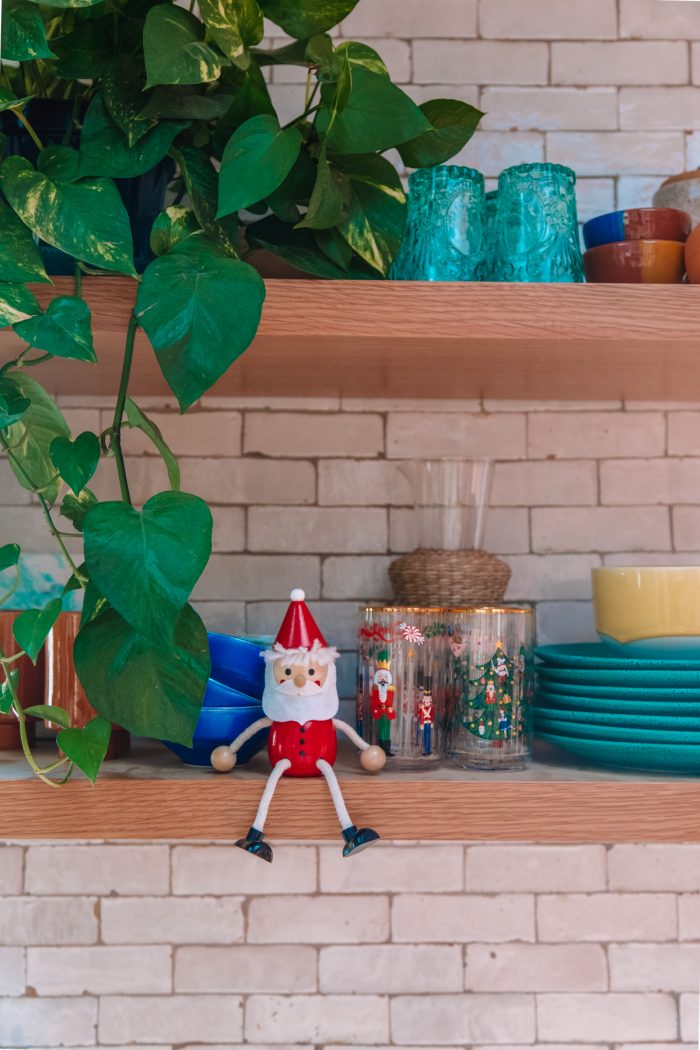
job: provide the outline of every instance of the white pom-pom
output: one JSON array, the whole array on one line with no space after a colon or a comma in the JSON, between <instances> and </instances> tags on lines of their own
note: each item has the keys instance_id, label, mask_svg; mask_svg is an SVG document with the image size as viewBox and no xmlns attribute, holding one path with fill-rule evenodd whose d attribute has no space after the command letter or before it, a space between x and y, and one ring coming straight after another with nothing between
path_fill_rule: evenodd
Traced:
<instances>
[{"instance_id":1,"label":"white pom-pom","mask_svg":"<svg viewBox=\"0 0 700 1050\"><path fill-rule=\"evenodd\" d=\"M300 602L305 600L305 593L302 589L296 588L291 591L290 598L291 601L298 601Z\"/></svg>"}]
</instances>

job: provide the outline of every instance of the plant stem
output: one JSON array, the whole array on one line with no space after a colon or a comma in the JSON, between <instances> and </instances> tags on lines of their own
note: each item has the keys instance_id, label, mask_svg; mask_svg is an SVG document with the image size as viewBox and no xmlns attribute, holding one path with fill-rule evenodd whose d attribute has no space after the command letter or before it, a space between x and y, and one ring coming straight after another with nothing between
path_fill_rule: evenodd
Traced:
<instances>
[{"instance_id":1,"label":"plant stem","mask_svg":"<svg viewBox=\"0 0 700 1050\"><path fill-rule=\"evenodd\" d=\"M121 431L125 404L132 362L137 324L136 314L132 311L129 321L125 345L123 365L111 432L111 448L114 452L121 494L123 502L132 505L121 444Z\"/></svg>"},{"instance_id":2,"label":"plant stem","mask_svg":"<svg viewBox=\"0 0 700 1050\"><path fill-rule=\"evenodd\" d=\"M37 763L32 753L28 738L26 724L26 717L22 708L15 682L10 672L6 668L7 659L1 646L0 648L0 661L12 699L13 710L19 722L20 740L26 760L35 775L46 784L53 787L60 787L62 782L53 780L49 778Z\"/></svg>"},{"instance_id":3,"label":"plant stem","mask_svg":"<svg viewBox=\"0 0 700 1050\"><path fill-rule=\"evenodd\" d=\"M299 116L290 121L283 126L281 130L285 130L293 126L306 119L307 117L321 108L321 103L317 104L317 105L307 109Z\"/></svg>"},{"instance_id":4,"label":"plant stem","mask_svg":"<svg viewBox=\"0 0 700 1050\"><path fill-rule=\"evenodd\" d=\"M27 359L22 359L22 361L17 363L22 367L31 367L37 364L39 364L45 361L53 356L51 353L47 352L35 358Z\"/></svg>"},{"instance_id":5,"label":"plant stem","mask_svg":"<svg viewBox=\"0 0 700 1050\"><path fill-rule=\"evenodd\" d=\"M32 60L31 64L33 73L36 80L39 91L42 96L46 96L46 90L42 74L39 68L38 62L36 60Z\"/></svg>"},{"instance_id":6,"label":"plant stem","mask_svg":"<svg viewBox=\"0 0 700 1050\"><path fill-rule=\"evenodd\" d=\"M42 151L44 147L39 137L21 108L13 108L12 110L17 116L20 121L25 128L30 137L40 151Z\"/></svg>"}]
</instances>

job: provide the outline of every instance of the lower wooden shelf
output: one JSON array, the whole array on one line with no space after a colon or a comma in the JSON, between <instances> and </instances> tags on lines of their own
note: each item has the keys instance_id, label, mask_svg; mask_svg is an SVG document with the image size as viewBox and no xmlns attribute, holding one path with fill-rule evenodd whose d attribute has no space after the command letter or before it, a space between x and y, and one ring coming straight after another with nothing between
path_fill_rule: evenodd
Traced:
<instances>
[{"instance_id":1,"label":"lower wooden shelf","mask_svg":"<svg viewBox=\"0 0 700 1050\"><path fill-rule=\"evenodd\" d=\"M586 842L667 842L700 841L700 780L582 769L555 752L542 747L529 769L510 774L464 771L448 766L420 775L385 772L376 777L362 772L352 752L343 752L336 768L351 816L358 825L371 825L387 840L421 840L521 841L547 843ZM95 787L78 778L58 791L32 780L21 756L4 753L0 758L0 839L51 839L232 840L241 836L253 820L268 768L266 755L260 755L248 766L227 775L180 765L165 748L150 744L136 747L131 758L107 764ZM268 839L336 839L340 832L324 780L282 780L274 798L266 831Z\"/></svg>"}]
</instances>

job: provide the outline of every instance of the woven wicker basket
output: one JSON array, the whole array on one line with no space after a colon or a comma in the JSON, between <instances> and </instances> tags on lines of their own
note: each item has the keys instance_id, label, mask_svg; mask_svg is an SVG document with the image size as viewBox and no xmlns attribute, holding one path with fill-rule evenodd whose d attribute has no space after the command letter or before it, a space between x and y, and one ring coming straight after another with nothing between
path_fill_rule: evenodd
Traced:
<instances>
[{"instance_id":1,"label":"woven wicker basket","mask_svg":"<svg viewBox=\"0 0 700 1050\"><path fill-rule=\"evenodd\" d=\"M497 604L503 601L511 573L510 567L502 560L483 550L448 550L419 548L394 560L389 567L389 576L394 589L394 598L397 603L412 605L450 605Z\"/></svg>"}]
</instances>

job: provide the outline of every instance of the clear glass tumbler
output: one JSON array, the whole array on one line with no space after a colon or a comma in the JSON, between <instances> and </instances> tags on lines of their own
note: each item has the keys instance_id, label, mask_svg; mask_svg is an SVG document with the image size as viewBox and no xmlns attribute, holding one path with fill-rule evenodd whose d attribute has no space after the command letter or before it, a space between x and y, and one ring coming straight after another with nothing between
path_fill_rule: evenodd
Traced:
<instances>
[{"instance_id":1,"label":"clear glass tumbler","mask_svg":"<svg viewBox=\"0 0 700 1050\"><path fill-rule=\"evenodd\" d=\"M448 658L450 670L447 697L447 718L449 725L448 754L460 765L466 768L493 769L511 769L524 767L531 757L532 709L534 686L534 610L529 608L504 607L452 609L448 613Z\"/></svg>"},{"instance_id":2,"label":"clear glass tumbler","mask_svg":"<svg viewBox=\"0 0 700 1050\"><path fill-rule=\"evenodd\" d=\"M393 279L433 281L471 281L483 279L486 243L485 232L485 196L483 175L474 169L451 164L415 170L408 178L408 216L404 239L390 274Z\"/></svg>"},{"instance_id":3,"label":"clear glass tumbler","mask_svg":"<svg viewBox=\"0 0 700 1050\"><path fill-rule=\"evenodd\" d=\"M435 460L418 460L399 463L399 469L410 481L414 502L414 523L416 547L446 550L464 550L479 549L482 545L493 479L493 463L489 460L445 459Z\"/></svg>"},{"instance_id":4,"label":"clear glass tumbler","mask_svg":"<svg viewBox=\"0 0 700 1050\"><path fill-rule=\"evenodd\" d=\"M389 759L388 768L420 770L433 767L444 758L446 745L446 694L448 667L447 647L448 630L445 609L394 606L390 607L369 607L362 610L359 637L357 729L366 740L381 747Z\"/></svg>"},{"instance_id":5,"label":"clear glass tumbler","mask_svg":"<svg viewBox=\"0 0 700 1050\"><path fill-rule=\"evenodd\" d=\"M499 176L498 199L495 226L495 253L492 279L499 281L524 282L583 282L584 274L577 219L575 188L576 175L571 169L557 164L538 163L518 165L507 169Z\"/></svg>"}]
</instances>

